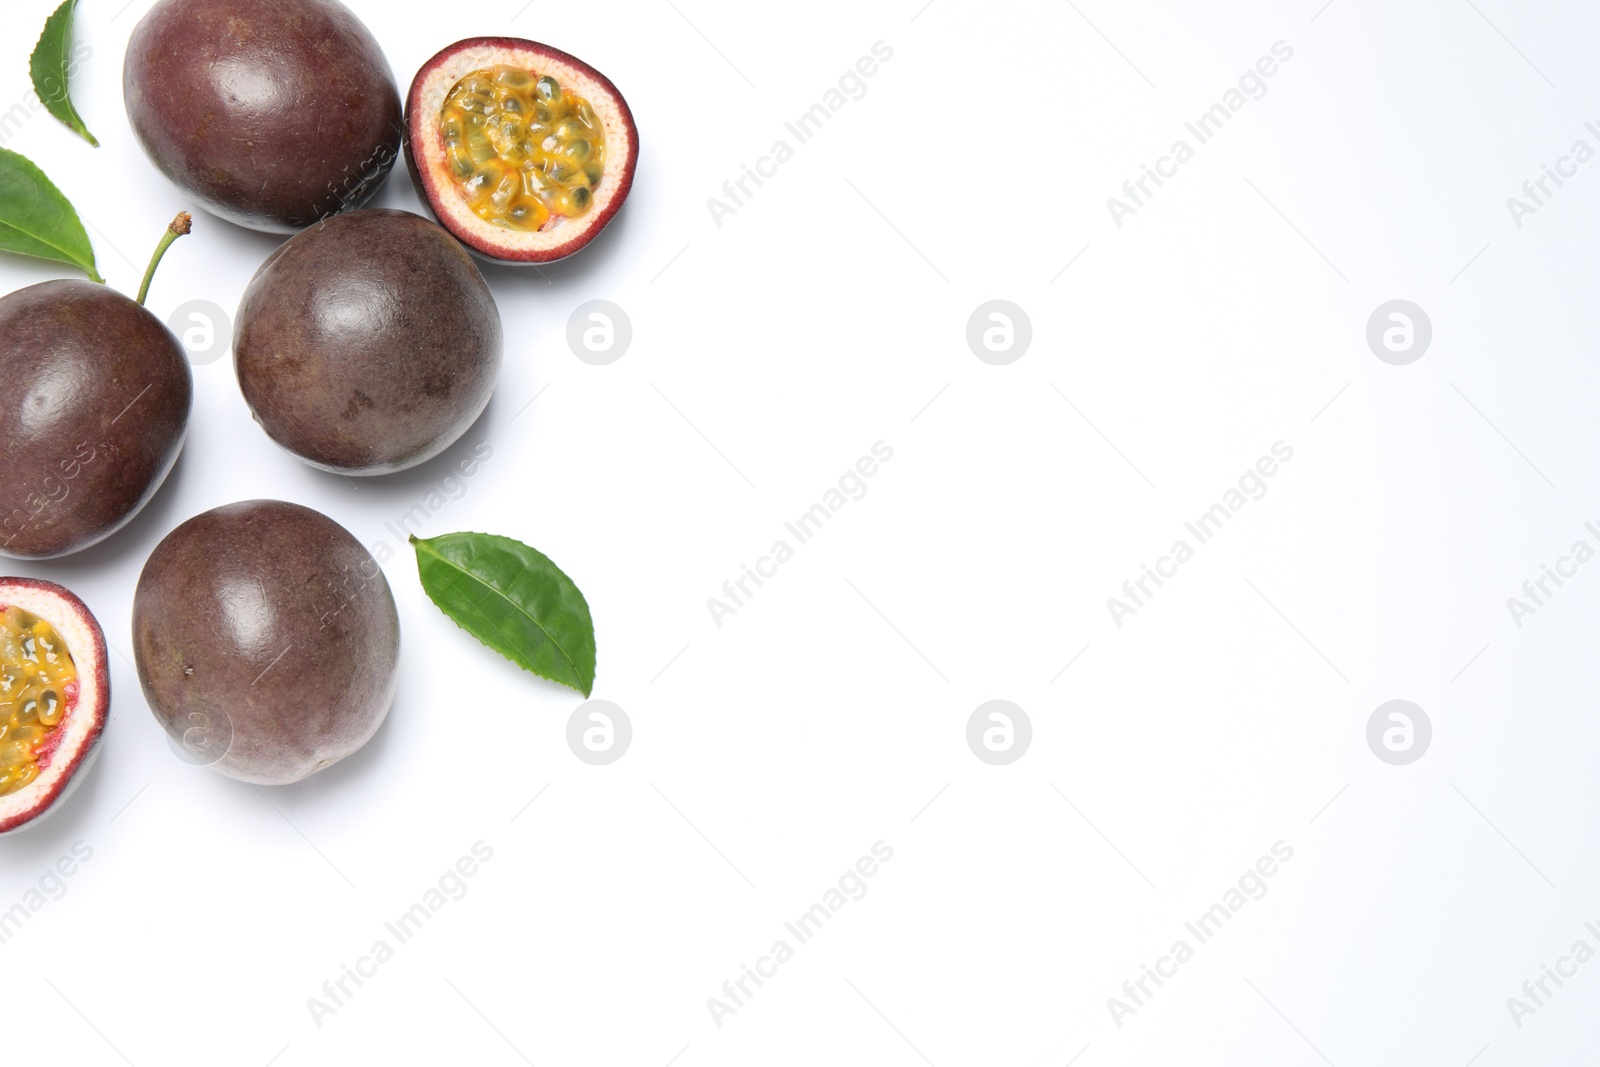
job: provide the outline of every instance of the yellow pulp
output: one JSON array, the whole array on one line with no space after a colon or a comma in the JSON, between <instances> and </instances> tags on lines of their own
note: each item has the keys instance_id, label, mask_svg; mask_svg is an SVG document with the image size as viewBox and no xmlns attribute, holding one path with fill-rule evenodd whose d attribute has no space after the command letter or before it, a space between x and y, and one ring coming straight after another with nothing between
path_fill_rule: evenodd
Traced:
<instances>
[{"instance_id":1,"label":"yellow pulp","mask_svg":"<svg viewBox=\"0 0 1600 1067\"><path fill-rule=\"evenodd\" d=\"M474 212L493 224L515 230L537 231L555 219L580 217L592 207L592 188L600 183L604 170L604 131L589 102L564 90L553 78L502 65L468 74L449 92L440 117L440 129L447 149L452 176Z\"/></svg>"},{"instance_id":2,"label":"yellow pulp","mask_svg":"<svg viewBox=\"0 0 1600 1067\"><path fill-rule=\"evenodd\" d=\"M37 753L76 699L78 691L77 670L63 640L51 624L17 608L7 607L0 611L0 796L18 791L32 782L39 774Z\"/></svg>"}]
</instances>

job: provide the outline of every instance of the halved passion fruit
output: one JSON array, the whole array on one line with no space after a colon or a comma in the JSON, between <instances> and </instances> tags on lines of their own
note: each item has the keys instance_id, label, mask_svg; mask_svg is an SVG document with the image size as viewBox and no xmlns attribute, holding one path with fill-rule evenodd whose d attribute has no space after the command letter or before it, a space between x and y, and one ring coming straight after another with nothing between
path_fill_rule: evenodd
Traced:
<instances>
[{"instance_id":1,"label":"halved passion fruit","mask_svg":"<svg viewBox=\"0 0 1600 1067\"><path fill-rule=\"evenodd\" d=\"M109 683L106 645L101 627L80 599L59 585L42 580L0 577L0 835L24 828L41 819L65 799L94 760L107 720L109 707Z\"/></svg>"},{"instance_id":2,"label":"halved passion fruit","mask_svg":"<svg viewBox=\"0 0 1600 1067\"><path fill-rule=\"evenodd\" d=\"M449 46L425 64L412 84L407 104L406 156L418 193L440 223L467 247L489 259L513 264L549 262L570 255L591 241L617 213L631 188L639 150L633 116L612 81L575 57L537 42L510 38L474 38Z\"/></svg>"}]
</instances>

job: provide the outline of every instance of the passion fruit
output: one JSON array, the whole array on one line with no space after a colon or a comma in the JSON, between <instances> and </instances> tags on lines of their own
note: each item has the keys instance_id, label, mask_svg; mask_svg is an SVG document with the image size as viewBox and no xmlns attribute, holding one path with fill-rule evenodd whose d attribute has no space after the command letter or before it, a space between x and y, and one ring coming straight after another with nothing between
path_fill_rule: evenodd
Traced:
<instances>
[{"instance_id":1,"label":"passion fruit","mask_svg":"<svg viewBox=\"0 0 1600 1067\"><path fill-rule=\"evenodd\" d=\"M614 83L592 67L559 49L524 39L485 37L463 40L439 52L416 74L407 99L405 145L408 165L419 195L442 225L475 252L491 260L515 264L538 264L560 259L583 248L613 219L631 190L639 151L633 115Z\"/></svg>"},{"instance_id":2,"label":"passion fruit","mask_svg":"<svg viewBox=\"0 0 1600 1067\"><path fill-rule=\"evenodd\" d=\"M397 160L402 136L401 104L393 74L376 40L355 15L335 0L159 0L136 27L129 40L123 75L125 106L136 137L157 169L216 215L251 229L287 233L369 200Z\"/></svg>"},{"instance_id":3,"label":"passion fruit","mask_svg":"<svg viewBox=\"0 0 1600 1067\"><path fill-rule=\"evenodd\" d=\"M192 376L181 342L141 304L156 266L171 241L189 229L189 215L180 213L162 239L137 302L99 284L73 280L43 282L0 298L0 483L0 554L20 558L47 558L75 552L105 538L127 523L158 491L181 451L192 401Z\"/></svg>"},{"instance_id":4,"label":"passion fruit","mask_svg":"<svg viewBox=\"0 0 1600 1067\"><path fill-rule=\"evenodd\" d=\"M157 546L143 569L135 591L132 624L136 668L146 700L156 718L181 749L224 775L255 784L278 785L297 782L356 752L378 731L396 692L400 634L395 603L381 568L355 537L331 519L307 507L279 501L255 499L210 510L181 524Z\"/></svg>"},{"instance_id":5,"label":"passion fruit","mask_svg":"<svg viewBox=\"0 0 1600 1067\"><path fill-rule=\"evenodd\" d=\"M0 578L0 836L32 825L56 809L83 778L97 754L109 713L110 691L106 645L101 626L81 600L60 585L36 579L5 577Z\"/></svg>"},{"instance_id":6,"label":"passion fruit","mask_svg":"<svg viewBox=\"0 0 1600 1067\"><path fill-rule=\"evenodd\" d=\"M472 258L440 227L416 214L384 209L366 209L329 218L287 241L263 264L247 288L236 319L234 346L236 369L242 392L256 419L275 442L312 465L342 474L369 475L394 472L427 460L455 442L481 413L492 395L501 359L502 326L495 300Z\"/></svg>"}]
</instances>

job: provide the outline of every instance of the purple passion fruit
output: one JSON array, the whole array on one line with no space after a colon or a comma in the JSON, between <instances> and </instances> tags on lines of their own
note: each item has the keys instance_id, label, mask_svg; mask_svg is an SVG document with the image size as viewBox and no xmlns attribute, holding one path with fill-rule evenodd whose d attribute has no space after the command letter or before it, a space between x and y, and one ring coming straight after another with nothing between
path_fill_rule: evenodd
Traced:
<instances>
[{"instance_id":1,"label":"purple passion fruit","mask_svg":"<svg viewBox=\"0 0 1600 1067\"><path fill-rule=\"evenodd\" d=\"M191 372L181 344L163 324L138 303L102 285L62 279L31 286L0 299L0 427L0 554L20 558L47 558L75 552L105 538L130 520L153 496L173 466L183 444L193 393Z\"/></svg>"},{"instance_id":2,"label":"purple passion fruit","mask_svg":"<svg viewBox=\"0 0 1600 1067\"><path fill-rule=\"evenodd\" d=\"M217 508L184 522L157 546L143 569L134 596L132 626L137 673L150 709L174 742L195 759L232 778L263 786L297 782L358 751L377 731L388 713L397 685L400 634L395 602L379 565L349 532L322 514L292 503L258 499Z\"/></svg>"},{"instance_id":3,"label":"purple passion fruit","mask_svg":"<svg viewBox=\"0 0 1600 1067\"><path fill-rule=\"evenodd\" d=\"M419 195L443 226L474 251L487 258L512 264L536 264L560 259L584 247L612 220L630 192L637 163L638 145L633 116L612 81L575 57L543 44L514 38L474 38L451 45L426 63L411 84L406 113L406 158Z\"/></svg>"},{"instance_id":4,"label":"purple passion fruit","mask_svg":"<svg viewBox=\"0 0 1600 1067\"><path fill-rule=\"evenodd\" d=\"M32 825L61 805L93 763L108 718L110 695L106 645L101 627L80 599L54 583L26 578L0 577L0 836Z\"/></svg>"},{"instance_id":5,"label":"purple passion fruit","mask_svg":"<svg viewBox=\"0 0 1600 1067\"><path fill-rule=\"evenodd\" d=\"M398 471L432 458L460 437L482 412L492 394L501 361L502 330L498 307L472 259L445 231L418 214L370 208L329 218L288 241L265 262L247 288L237 316L234 343L236 371L243 394L257 421L276 443L316 467L346 475L373 475Z\"/></svg>"},{"instance_id":6,"label":"purple passion fruit","mask_svg":"<svg viewBox=\"0 0 1600 1067\"><path fill-rule=\"evenodd\" d=\"M370 199L398 157L402 132L401 104L393 75L375 38L351 12L335 0L159 0L133 31L127 50L123 78L126 110L135 134L156 168L214 214L250 229L287 233Z\"/></svg>"}]
</instances>

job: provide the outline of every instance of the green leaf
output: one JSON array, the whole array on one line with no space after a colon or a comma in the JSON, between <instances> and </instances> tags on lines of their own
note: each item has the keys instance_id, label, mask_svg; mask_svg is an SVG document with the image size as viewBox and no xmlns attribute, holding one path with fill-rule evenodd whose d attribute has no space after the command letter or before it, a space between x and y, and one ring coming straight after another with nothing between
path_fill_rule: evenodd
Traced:
<instances>
[{"instance_id":1,"label":"green leaf","mask_svg":"<svg viewBox=\"0 0 1600 1067\"><path fill-rule=\"evenodd\" d=\"M34 87L41 101L49 112L97 148L99 143L86 127L70 99L69 78L74 65L73 50L73 25L76 0L65 0L47 20L39 41L30 58L30 73Z\"/></svg>"},{"instance_id":2,"label":"green leaf","mask_svg":"<svg viewBox=\"0 0 1600 1067\"><path fill-rule=\"evenodd\" d=\"M0 250L8 251L73 265L85 271L91 280L101 283L105 280L96 271L94 252L79 215L68 200L40 169L25 157L0 147Z\"/></svg>"},{"instance_id":3,"label":"green leaf","mask_svg":"<svg viewBox=\"0 0 1600 1067\"><path fill-rule=\"evenodd\" d=\"M411 536L423 588L438 607L466 631L526 670L590 696L593 688L596 663L596 645L590 609L578 587L546 556L529 546L510 538L480 533L455 533L424 540Z\"/></svg>"}]
</instances>

